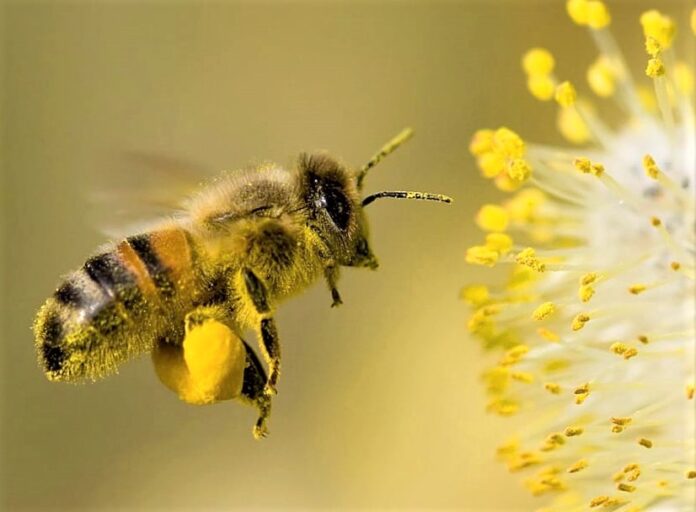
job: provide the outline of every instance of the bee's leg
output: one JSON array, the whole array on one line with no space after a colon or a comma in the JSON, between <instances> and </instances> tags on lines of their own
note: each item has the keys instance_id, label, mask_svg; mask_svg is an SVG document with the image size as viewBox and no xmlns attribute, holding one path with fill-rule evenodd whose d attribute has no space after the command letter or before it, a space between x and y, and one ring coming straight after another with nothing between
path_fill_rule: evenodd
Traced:
<instances>
[{"instance_id":1,"label":"bee's leg","mask_svg":"<svg viewBox=\"0 0 696 512\"><path fill-rule=\"evenodd\" d=\"M259 412L259 416L253 429L253 434L256 439L264 438L268 433L266 424L270 415L271 405L271 398L264 392L267 380L267 377L263 367L253 350L245 341L244 343L246 350L246 363L244 373L243 385L241 392L241 400L257 408Z\"/></svg>"},{"instance_id":2,"label":"bee's leg","mask_svg":"<svg viewBox=\"0 0 696 512\"><path fill-rule=\"evenodd\" d=\"M259 333L260 343L264 357L269 368L269 373L264 392L265 394L270 395L276 394L276 386L280 371L280 349L277 331L274 320L270 315L271 312L268 303L266 286L256 275L253 271L247 268L243 270L243 275L246 288L257 312L261 318L259 329Z\"/></svg>"},{"instance_id":3,"label":"bee's leg","mask_svg":"<svg viewBox=\"0 0 696 512\"><path fill-rule=\"evenodd\" d=\"M339 292L336 286L339 275L339 269L336 265L331 265L326 267L324 272L325 278L331 293L332 298L332 302L331 307L337 307L343 303Z\"/></svg>"}]
</instances>

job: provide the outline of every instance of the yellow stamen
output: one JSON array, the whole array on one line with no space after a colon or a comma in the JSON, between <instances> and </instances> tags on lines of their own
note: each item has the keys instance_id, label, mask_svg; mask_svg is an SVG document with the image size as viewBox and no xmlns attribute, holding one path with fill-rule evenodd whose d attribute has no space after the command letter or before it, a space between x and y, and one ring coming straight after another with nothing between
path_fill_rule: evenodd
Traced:
<instances>
[{"instance_id":1,"label":"yellow stamen","mask_svg":"<svg viewBox=\"0 0 696 512\"><path fill-rule=\"evenodd\" d=\"M695 392L695 387L693 383L691 383L686 385L686 398L690 400L694 398Z\"/></svg>"},{"instance_id":2,"label":"yellow stamen","mask_svg":"<svg viewBox=\"0 0 696 512\"><path fill-rule=\"evenodd\" d=\"M487 152L480 155L477 159L477 164L483 177L490 179L494 178L500 174L505 170L506 164L505 158L500 154L493 152Z\"/></svg>"},{"instance_id":3,"label":"yellow stamen","mask_svg":"<svg viewBox=\"0 0 696 512\"><path fill-rule=\"evenodd\" d=\"M648 64L645 71L646 75L651 78L656 78L664 75L665 71L664 63L662 61L659 57L649 59Z\"/></svg>"},{"instance_id":4,"label":"yellow stamen","mask_svg":"<svg viewBox=\"0 0 696 512\"><path fill-rule=\"evenodd\" d=\"M561 339L560 338L556 333L546 328L541 327L537 329L537 333L542 337L548 341L553 342L557 342Z\"/></svg>"},{"instance_id":5,"label":"yellow stamen","mask_svg":"<svg viewBox=\"0 0 696 512\"><path fill-rule=\"evenodd\" d=\"M572 437L581 435L584 431L584 429L579 427L567 427L564 431L565 436L568 437Z\"/></svg>"},{"instance_id":6,"label":"yellow stamen","mask_svg":"<svg viewBox=\"0 0 696 512\"><path fill-rule=\"evenodd\" d=\"M674 70L674 80L678 91L682 94L686 96L693 94L694 90L694 76L692 68L684 62L680 61L676 63Z\"/></svg>"},{"instance_id":7,"label":"yellow stamen","mask_svg":"<svg viewBox=\"0 0 696 512\"><path fill-rule=\"evenodd\" d=\"M631 294L638 295L645 291L647 288L647 286L643 284L634 284L629 287L628 290Z\"/></svg>"},{"instance_id":8,"label":"yellow stamen","mask_svg":"<svg viewBox=\"0 0 696 512\"><path fill-rule=\"evenodd\" d=\"M595 292L595 290L592 286L586 285L584 285L579 288L578 295L581 301L586 303L587 302L592 298Z\"/></svg>"},{"instance_id":9,"label":"yellow stamen","mask_svg":"<svg viewBox=\"0 0 696 512\"><path fill-rule=\"evenodd\" d=\"M568 0L566 3L566 9L568 14L572 21L578 25L582 26L588 24L588 5L587 7L588 0Z\"/></svg>"},{"instance_id":10,"label":"yellow stamen","mask_svg":"<svg viewBox=\"0 0 696 512\"><path fill-rule=\"evenodd\" d=\"M542 320L552 315L556 310L555 305L551 302L547 302L542 304L538 307L535 310L532 314L532 318L535 320Z\"/></svg>"},{"instance_id":11,"label":"yellow stamen","mask_svg":"<svg viewBox=\"0 0 696 512\"><path fill-rule=\"evenodd\" d=\"M653 443L651 440L644 438L640 438L638 442L638 444L647 448L651 448L653 447Z\"/></svg>"},{"instance_id":12,"label":"yellow stamen","mask_svg":"<svg viewBox=\"0 0 696 512\"><path fill-rule=\"evenodd\" d=\"M503 233L490 233L486 235L486 245L489 249L497 251L500 255L504 255L508 253L512 248L513 242L511 237Z\"/></svg>"},{"instance_id":13,"label":"yellow stamen","mask_svg":"<svg viewBox=\"0 0 696 512\"><path fill-rule=\"evenodd\" d=\"M599 506L603 505L608 502L610 498L607 496L597 496L590 501L590 507L595 508Z\"/></svg>"},{"instance_id":14,"label":"yellow stamen","mask_svg":"<svg viewBox=\"0 0 696 512\"><path fill-rule=\"evenodd\" d=\"M617 489L624 492L634 492L636 489L636 487L632 485L624 483L620 483L617 485Z\"/></svg>"},{"instance_id":15,"label":"yellow stamen","mask_svg":"<svg viewBox=\"0 0 696 512\"><path fill-rule=\"evenodd\" d=\"M518 134L506 127L501 127L494 132L493 137L493 143L494 151L508 158L522 158L525 152L525 144Z\"/></svg>"},{"instance_id":16,"label":"yellow stamen","mask_svg":"<svg viewBox=\"0 0 696 512\"><path fill-rule=\"evenodd\" d=\"M469 146L469 150L475 157L493 151L493 130L487 129L482 129L475 132L472 138Z\"/></svg>"},{"instance_id":17,"label":"yellow stamen","mask_svg":"<svg viewBox=\"0 0 696 512\"><path fill-rule=\"evenodd\" d=\"M605 56L601 56L588 68L587 75L587 80L594 93L601 97L609 97L614 94L616 87L616 76L609 60Z\"/></svg>"},{"instance_id":18,"label":"yellow stamen","mask_svg":"<svg viewBox=\"0 0 696 512\"><path fill-rule=\"evenodd\" d=\"M527 87L530 93L536 98L542 101L548 101L553 99L556 85L555 81L550 75L543 75L535 74L533 75L529 75L527 79Z\"/></svg>"},{"instance_id":19,"label":"yellow stamen","mask_svg":"<svg viewBox=\"0 0 696 512\"><path fill-rule=\"evenodd\" d=\"M509 219L507 211L501 206L493 204L485 204L479 211L476 217L476 222L480 228L486 231L500 232L505 231L508 225Z\"/></svg>"},{"instance_id":20,"label":"yellow stamen","mask_svg":"<svg viewBox=\"0 0 696 512\"><path fill-rule=\"evenodd\" d=\"M591 134L589 128L583 118L578 112L576 108L558 108L557 126L561 134L569 141L576 144L582 144L591 140Z\"/></svg>"},{"instance_id":21,"label":"yellow stamen","mask_svg":"<svg viewBox=\"0 0 696 512\"><path fill-rule=\"evenodd\" d=\"M555 98L559 105L566 108L571 106L575 103L577 96L575 89L569 81L565 81L558 85L555 92Z\"/></svg>"},{"instance_id":22,"label":"yellow stamen","mask_svg":"<svg viewBox=\"0 0 696 512\"><path fill-rule=\"evenodd\" d=\"M646 171L646 174L651 178L657 180L661 172L655 161L651 155L647 154L643 158L643 166Z\"/></svg>"},{"instance_id":23,"label":"yellow stamen","mask_svg":"<svg viewBox=\"0 0 696 512\"><path fill-rule=\"evenodd\" d=\"M496 264L500 257L500 253L485 246L473 246L468 248L466 253L465 260L468 263L492 267Z\"/></svg>"},{"instance_id":24,"label":"yellow stamen","mask_svg":"<svg viewBox=\"0 0 696 512\"><path fill-rule=\"evenodd\" d=\"M512 379L513 379L520 382L529 384L534 382L534 377L531 373L527 372L512 372L510 375Z\"/></svg>"},{"instance_id":25,"label":"yellow stamen","mask_svg":"<svg viewBox=\"0 0 696 512\"><path fill-rule=\"evenodd\" d=\"M522 65L525 72L529 75L547 75L554 71L555 61L553 56L547 49L541 48L532 48L525 53L522 60Z\"/></svg>"},{"instance_id":26,"label":"yellow stamen","mask_svg":"<svg viewBox=\"0 0 696 512\"><path fill-rule=\"evenodd\" d=\"M588 467L588 461L585 459L581 459L570 466L567 470L568 473L576 473Z\"/></svg>"},{"instance_id":27,"label":"yellow stamen","mask_svg":"<svg viewBox=\"0 0 696 512\"><path fill-rule=\"evenodd\" d=\"M599 277L597 273L591 272L582 276L580 283L582 285L589 285L595 282L598 278Z\"/></svg>"},{"instance_id":28,"label":"yellow stamen","mask_svg":"<svg viewBox=\"0 0 696 512\"><path fill-rule=\"evenodd\" d=\"M612 423L618 425L625 426L632 422L632 418L628 417L612 417L611 420ZM623 470L626 471L626 469Z\"/></svg>"},{"instance_id":29,"label":"yellow stamen","mask_svg":"<svg viewBox=\"0 0 696 512\"><path fill-rule=\"evenodd\" d=\"M647 53L653 58L658 56L662 50L662 47L658 40L653 37L647 36L645 42L645 48Z\"/></svg>"},{"instance_id":30,"label":"yellow stamen","mask_svg":"<svg viewBox=\"0 0 696 512\"><path fill-rule=\"evenodd\" d=\"M658 11L653 9L645 12L641 15L640 20L645 37L652 37L656 39L663 48L667 49L671 47L676 30L676 26L674 22L669 16L663 15Z\"/></svg>"},{"instance_id":31,"label":"yellow stamen","mask_svg":"<svg viewBox=\"0 0 696 512\"><path fill-rule=\"evenodd\" d=\"M473 306L481 306L488 302L490 298L490 294L488 288L483 285L472 285L463 288L460 293L460 297L467 303Z\"/></svg>"},{"instance_id":32,"label":"yellow stamen","mask_svg":"<svg viewBox=\"0 0 696 512\"><path fill-rule=\"evenodd\" d=\"M647 336L643 335L640 335L636 338L643 344L647 344L649 343L649 339Z\"/></svg>"},{"instance_id":33,"label":"yellow stamen","mask_svg":"<svg viewBox=\"0 0 696 512\"><path fill-rule=\"evenodd\" d=\"M573 320L571 326L571 327L573 331L577 331L581 330L584 326L590 319L589 315L585 314L578 314Z\"/></svg>"},{"instance_id":34,"label":"yellow stamen","mask_svg":"<svg viewBox=\"0 0 696 512\"><path fill-rule=\"evenodd\" d=\"M687 470L686 477L688 479L696 479L696 470L689 470L688 472Z\"/></svg>"},{"instance_id":35,"label":"yellow stamen","mask_svg":"<svg viewBox=\"0 0 696 512\"><path fill-rule=\"evenodd\" d=\"M523 182L527 180L531 175L532 169L528 162L523 159L519 158L510 161L506 168L508 176L513 180L519 182Z\"/></svg>"},{"instance_id":36,"label":"yellow stamen","mask_svg":"<svg viewBox=\"0 0 696 512\"><path fill-rule=\"evenodd\" d=\"M680 262L674 261L670 263L670 268L675 271L676 271L680 270L681 266Z\"/></svg>"},{"instance_id":37,"label":"yellow stamen","mask_svg":"<svg viewBox=\"0 0 696 512\"><path fill-rule=\"evenodd\" d=\"M544 263L543 265L537 257L533 248L530 247L523 250L517 254L516 259L517 263L529 267L538 272L544 272L546 268Z\"/></svg>"},{"instance_id":38,"label":"yellow stamen","mask_svg":"<svg viewBox=\"0 0 696 512\"><path fill-rule=\"evenodd\" d=\"M607 27L611 23L611 18L608 10L604 2L597 0L591 0L587 2L588 27L596 30Z\"/></svg>"},{"instance_id":39,"label":"yellow stamen","mask_svg":"<svg viewBox=\"0 0 696 512\"><path fill-rule=\"evenodd\" d=\"M544 383L544 388L552 394L556 395L561 393L561 387L559 384L555 383Z\"/></svg>"}]
</instances>

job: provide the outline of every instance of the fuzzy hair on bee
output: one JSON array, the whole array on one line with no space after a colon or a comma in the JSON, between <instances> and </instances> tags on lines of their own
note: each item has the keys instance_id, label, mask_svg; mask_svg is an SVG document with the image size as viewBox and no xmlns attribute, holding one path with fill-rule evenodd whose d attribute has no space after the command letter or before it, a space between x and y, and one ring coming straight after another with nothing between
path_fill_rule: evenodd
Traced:
<instances>
[{"instance_id":1,"label":"fuzzy hair on bee","mask_svg":"<svg viewBox=\"0 0 696 512\"><path fill-rule=\"evenodd\" d=\"M368 171L411 136L412 130L406 129L384 146L364 167L354 171L326 153L301 154L291 171L272 163L221 175L184 203L182 212L146 230L105 246L79 269L68 274L38 312L34 325L35 345L40 366L49 380L71 382L96 380L116 372L120 364L143 353L150 353L158 379L188 404L206 404L234 398L255 407L259 415L252 432L256 438L264 437L281 369L281 353L274 313L279 303L323 277L331 294L331 307L343 303L337 288L340 266L374 268L379 265L371 249L364 207L377 199L387 197L452 202L447 196L416 192L388 191L361 198L362 183ZM256 334L261 359L243 338L249 331Z\"/></svg>"}]
</instances>

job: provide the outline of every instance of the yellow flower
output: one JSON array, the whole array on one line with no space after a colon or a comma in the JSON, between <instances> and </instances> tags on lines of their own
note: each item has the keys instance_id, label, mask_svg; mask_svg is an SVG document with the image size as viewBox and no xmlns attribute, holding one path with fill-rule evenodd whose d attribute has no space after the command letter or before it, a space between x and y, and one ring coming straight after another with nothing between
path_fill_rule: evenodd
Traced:
<instances>
[{"instance_id":1,"label":"yellow flower","mask_svg":"<svg viewBox=\"0 0 696 512\"><path fill-rule=\"evenodd\" d=\"M596 0L568 0L567 13L576 24L587 26L599 50L587 72L588 88L597 96L615 101L626 117L616 129L605 124L578 86L554 76L555 59L547 49L533 48L521 59L530 93L541 101L557 100L559 131L572 145L558 148L531 144L510 128L477 131L470 147L485 177L511 196L497 205L482 205L475 222L487 233L482 244L469 249L468 263L508 269L512 272L506 286L469 284L462 295L473 310L468 326L487 348L500 350L498 364L484 372L490 411L502 416L521 415L523 427L504 442L497 452L511 472L519 472L530 493L550 497L545 511L625 510L694 510L696 470L694 380L695 367L696 139L693 97L694 77L691 67L677 58L674 42L678 36L674 20L654 9L640 16L646 51L646 82L652 82L652 103L636 85L610 32L611 14L604 3ZM694 38L690 30L682 36Z\"/></svg>"}]
</instances>

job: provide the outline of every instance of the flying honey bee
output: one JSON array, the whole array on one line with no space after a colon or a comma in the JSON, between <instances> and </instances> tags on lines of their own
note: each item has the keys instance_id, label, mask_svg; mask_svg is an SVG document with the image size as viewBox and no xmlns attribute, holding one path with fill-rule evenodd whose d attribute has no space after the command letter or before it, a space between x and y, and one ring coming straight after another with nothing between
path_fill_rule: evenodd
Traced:
<instances>
[{"instance_id":1,"label":"flying honey bee","mask_svg":"<svg viewBox=\"0 0 696 512\"><path fill-rule=\"evenodd\" d=\"M115 372L121 362L150 351L158 379L187 403L200 404L235 398L257 407L259 415L252 432L257 439L267 434L267 423L280 372L280 348L273 312L280 301L303 290L320 276L327 281L333 307L342 303L337 286L340 266L375 268L379 265L370 248L364 208L378 198L400 198L452 202L448 196L417 192L387 191L360 198L366 173L412 135L408 128L391 140L359 170L350 170L327 154L301 154L293 171L270 164L221 176L187 202L183 214L164 220L152 230L126 237L88 259L80 269L69 274L39 311L33 327L39 363L50 381L96 380ZM267 370L243 338L246 330L255 331Z\"/></svg>"}]
</instances>

